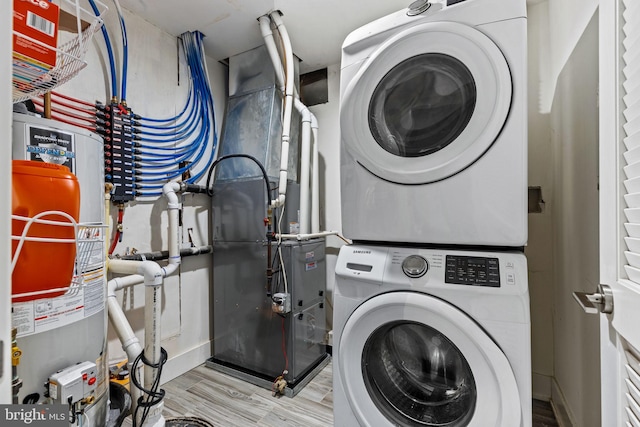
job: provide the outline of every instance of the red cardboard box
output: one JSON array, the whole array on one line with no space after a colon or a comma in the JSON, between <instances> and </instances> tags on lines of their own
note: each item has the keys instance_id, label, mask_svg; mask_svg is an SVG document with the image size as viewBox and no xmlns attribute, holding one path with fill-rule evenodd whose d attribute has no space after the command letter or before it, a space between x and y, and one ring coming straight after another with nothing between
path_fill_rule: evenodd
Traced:
<instances>
[{"instance_id":1,"label":"red cardboard box","mask_svg":"<svg viewBox=\"0 0 640 427\"><path fill-rule=\"evenodd\" d=\"M56 64L59 14L59 6L46 0L13 0L13 46L14 56L40 67L47 69L53 68ZM31 40L21 35L31 38Z\"/></svg>"}]
</instances>

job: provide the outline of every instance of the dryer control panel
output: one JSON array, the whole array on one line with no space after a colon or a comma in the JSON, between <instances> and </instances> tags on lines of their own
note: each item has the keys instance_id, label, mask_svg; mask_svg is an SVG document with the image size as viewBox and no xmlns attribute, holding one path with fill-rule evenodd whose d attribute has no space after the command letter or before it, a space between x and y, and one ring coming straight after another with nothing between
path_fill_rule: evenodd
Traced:
<instances>
[{"instance_id":1,"label":"dryer control panel","mask_svg":"<svg viewBox=\"0 0 640 427\"><path fill-rule=\"evenodd\" d=\"M499 258L480 257L453 255L447 255L445 267L445 283L454 284L483 286L496 287L500 287L500 279Z\"/></svg>"}]
</instances>

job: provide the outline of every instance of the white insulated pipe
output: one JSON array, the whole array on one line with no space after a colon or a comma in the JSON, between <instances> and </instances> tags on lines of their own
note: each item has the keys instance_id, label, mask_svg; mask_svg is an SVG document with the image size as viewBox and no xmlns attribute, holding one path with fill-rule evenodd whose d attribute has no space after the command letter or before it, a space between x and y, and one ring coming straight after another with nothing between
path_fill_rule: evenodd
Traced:
<instances>
[{"instance_id":1,"label":"white insulated pipe","mask_svg":"<svg viewBox=\"0 0 640 427\"><path fill-rule=\"evenodd\" d=\"M271 202L271 207L279 207L284 205L286 196L287 181L289 154L289 147L294 94L294 62L290 38L281 18L280 13L276 11L269 14L270 18L274 22L282 40L285 59L285 77L284 110L282 128L281 159L279 178L278 197Z\"/></svg>"},{"instance_id":2,"label":"white insulated pipe","mask_svg":"<svg viewBox=\"0 0 640 427\"><path fill-rule=\"evenodd\" d=\"M312 176L311 193L312 197L311 202L311 233L317 233L320 231L319 208L319 162L318 139L318 123L316 117L312 113L311 118L311 125L313 145L312 160Z\"/></svg>"},{"instance_id":3,"label":"white insulated pipe","mask_svg":"<svg viewBox=\"0 0 640 427\"><path fill-rule=\"evenodd\" d=\"M317 143L318 123L316 118L310 111L296 96L293 105L302 117L301 165L300 184L300 234L316 233L320 231L319 218L319 183L318 150ZM274 39L270 24L270 19L265 15L258 19L262 35L274 69L278 85L285 91L285 77L283 71L281 59ZM270 15L283 39L289 35L283 35L282 30L286 31L277 12ZM293 66L293 57L291 53L291 57L287 56L287 64ZM311 135L307 134L309 130L307 124L310 124ZM281 160L286 155L283 149ZM311 152L311 144L313 140L313 151ZM311 179L311 190L308 188ZM310 168L313 174L311 178Z\"/></svg>"},{"instance_id":4,"label":"white insulated pipe","mask_svg":"<svg viewBox=\"0 0 640 427\"><path fill-rule=\"evenodd\" d=\"M300 185L299 228L300 234L306 234L310 232L310 170L311 142L311 112L296 98L296 106L300 106L304 107L301 111L302 115L301 144L301 150L300 154L301 160Z\"/></svg>"},{"instance_id":5,"label":"white insulated pipe","mask_svg":"<svg viewBox=\"0 0 640 427\"><path fill-rule=\"evenodd\" d=\"M285 92L285 77L281 59L277 49L271 28L271 21L267 15L263 15L258 19L261 32L263 39L273 65L274 70L278 85L283 93Z\"/></svg>"}]
</instances>

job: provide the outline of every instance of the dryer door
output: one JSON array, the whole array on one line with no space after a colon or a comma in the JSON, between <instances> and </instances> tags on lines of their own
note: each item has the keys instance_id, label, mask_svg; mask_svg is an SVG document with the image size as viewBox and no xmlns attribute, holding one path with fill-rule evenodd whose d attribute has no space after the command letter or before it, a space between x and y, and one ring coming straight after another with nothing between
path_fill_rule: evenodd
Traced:
<instances>
[{"instance_id":1,"label":"dryer door","mask_svg":"<svg viewBox=\"0 0 640 427\"><path fill-rule=\"evenodd\" d=\"M498 136L507 118L511 104L512 82L508 65L501 51L490 38L474 28L454 22L437 22L418 25L399 33L385 42L367 59L344 92L341 108L342 143L358 162L376 176L388 181L404 184L422 184L445 179L467 168L487 151Z\"/></svg>"},{"instance_id":2,"label":"dryer door","mask_svg":"<svg viewBox=\"0 0 640 427\"><path fill-rule=\"evenodd\" d=\"M455 307L435 297L413 292L393 292L374 297L360 305L347 320L339 343L340 349L334 369L340 369L342 383L350 406L361 425L380 426L471 426L492 427L521 425L521 411L519 394L514 374L505 355L495 343L472 319Z\"/></svg>"}]
</instances>

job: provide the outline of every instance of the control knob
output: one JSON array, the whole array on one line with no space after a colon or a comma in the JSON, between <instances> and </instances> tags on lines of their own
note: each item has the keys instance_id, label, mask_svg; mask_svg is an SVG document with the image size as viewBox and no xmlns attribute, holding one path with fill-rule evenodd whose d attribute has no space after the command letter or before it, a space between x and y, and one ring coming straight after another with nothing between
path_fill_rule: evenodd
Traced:
<instances>
[{"instance_id":1,"label":"control knob","mask_svg":"<svg viewBox=\"0 0 640 427\"><path fill-rule=\"evenodd\" d=\"M405 274L406 275L411 278L419 278L423 276L427 273L429 267L428 263L426 259L418 255L409 255L402 263L402 269Z\"/></svg>"}]
</instances>

